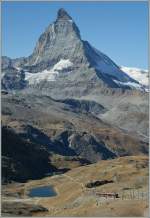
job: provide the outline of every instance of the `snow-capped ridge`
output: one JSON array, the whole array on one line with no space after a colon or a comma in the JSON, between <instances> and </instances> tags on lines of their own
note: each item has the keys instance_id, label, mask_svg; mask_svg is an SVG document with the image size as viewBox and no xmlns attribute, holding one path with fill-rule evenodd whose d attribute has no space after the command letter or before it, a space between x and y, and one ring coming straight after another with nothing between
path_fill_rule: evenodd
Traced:
<instances>
[{"instance_id":1,"label":"snow-capped ridge","mask_svg":"<svg viewBox=\"0 0 150 218\"><path fill-rule=\"evenodd\" d=\"M128 86L132 89L137 88L135 89L144 90L144 87L140 86L142 85L134 82L121 82L116 80L112 80L119 85L124 86Z\"/></svg>"},{"instance_id":2,"label":"snow-capped ridge","mask_svg":"<svg viewBox=\"0 0 150 218\"><path fill-rule=\"evenodd\" d=\"M136 80L141 84L147 86L148 86L149 79L148 70L136 68L130 67L126 67L122 66L120 67L122 71L126 73L131 77Z\"/></svg>"}]
</instances>

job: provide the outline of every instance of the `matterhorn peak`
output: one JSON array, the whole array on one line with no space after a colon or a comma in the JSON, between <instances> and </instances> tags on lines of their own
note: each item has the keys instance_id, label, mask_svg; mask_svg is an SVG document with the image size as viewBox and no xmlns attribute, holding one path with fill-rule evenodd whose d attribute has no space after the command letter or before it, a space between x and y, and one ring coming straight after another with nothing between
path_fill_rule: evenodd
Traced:
<instances>
[{"instance_id":1,"label":"matterhorn peak","mask_svg":"<svg viewBox=\"0 0 150 218\"><path fill-rule=\"evenodd\" d=\"M27 72L34 73L40 73L36 74L43 78L43 74L40 72L44 73L44 76L50 73L53 74L52 77L59 78L54 76L57 74L63 76L65 75L62 73L60 74L56 72L55 65L57 66L58 63L63 65L63 69L60 71L70 71L75 73L73 75L81 71L81 78L85 71L90 73L85 74L90 81L100 81L105 84L109 87L116 88L127 88L131 89L134 88L139 89L143 89L142 85L132 78L127 74L120 69L111 59L101 52L96 49L92 46L87 41L83 41L80 35L80 32L77 26L69 14L62 8L60 8L57 13L56 21L49 25L45 32L42 33L37 43L33 52L26 60L24 68ZM70 74L68 74L71 80L72 80ZM67 70L66 67L66 62L67 64Z\"/></svg>"},{"instance_id":2,"label":"matterhorn peak","mask_svg":"<svg viewBox=\"0 0 150 218\"><path fill-rule=\"evenodd\" d=\"M60 8L58 11L57 16L57 20L72 20L71 16L64 10L66 9Z\"/></svg>"}]
</instances>

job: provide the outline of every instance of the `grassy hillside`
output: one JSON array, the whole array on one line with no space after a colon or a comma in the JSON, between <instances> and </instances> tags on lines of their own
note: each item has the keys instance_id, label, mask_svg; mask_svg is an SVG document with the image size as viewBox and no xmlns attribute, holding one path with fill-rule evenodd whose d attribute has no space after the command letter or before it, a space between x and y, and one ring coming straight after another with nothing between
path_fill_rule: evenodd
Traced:
<instances>
[{"instance_id":1,"label":"grassy hillside","mask_svg":"<svg viewBox=\"0 0 150 218\"><path fill-rule=\"evenodd\" d=\"M14 192L26 199L27 198L28 203L35 205L40 205L48 209L48 211L42 212L36 212L36 215L41 216L129 216L127 217L136 216L143 216L147 214L148 206L148 202L146 194L148 191L148 157L144 156L129 156L123 157L111 160L105 160L94 164L78 167L71 170L64 174L45 178L41 180L31 181L27 183L20 186L11 185L7 186L7 193L13 195ZM57 196L49 198L28 198L28 192L32 187L39 186L43 186L51 185L54 187L58 194ZM113 183L106 184L95 188L86 188L85 185L90 182L99 180L97 181L106 180L113 180ZM98 197L95 193L114 193L114 192L119 194L119 198L114 199L110 198ZM10 198L6 198L4 203L5 205ZM21 203L24 199L19 201Z\"/></svg>"}]
</instances>

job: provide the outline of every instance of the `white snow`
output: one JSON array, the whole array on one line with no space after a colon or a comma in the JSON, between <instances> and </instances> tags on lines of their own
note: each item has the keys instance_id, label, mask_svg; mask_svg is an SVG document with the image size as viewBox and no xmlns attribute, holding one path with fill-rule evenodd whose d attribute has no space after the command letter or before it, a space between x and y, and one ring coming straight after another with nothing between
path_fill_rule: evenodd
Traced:
<instances>
[{"instance_id":1,"label":"white snow","mask_svg":"<svg viewBox=\"0 0 150 218\"><path fill-rule=\"evenodd\" d=\"M36 84L40 83L40 82L45 80L48 81L55 81L58 76L60 72L61 71L68 68L72 66L74 64L68 59L61 59L58 63L54 65L52 69L48 70L47 69L43 71L36 73L25 72L25 80L27 80L31 86L31 84Z\"/></svg>"},{"instance_id":2,"label":"white snow","mask_svg":"<svg viewBox=\"0 0 150 218\"><path fill-rule=\"evenodd\" d=\"M122 82L117 80L113 80L114 82L122 86L129 86L129 87L138 89L143 90L143 89L142 85L134 82Z\"/></svg>"},{"instance_id":3,"label":"white snow","mask_svg":"<svg viewBox=\"0 0 150 218\"><path fill-rule=\"evenodd\" d=\"M148 79L149 75L148 74L148 70L145 70L137 68L133 68L121 66L121 70L128 74L130 77L136 80L143 85L148 86Z\"/></svg>"},{"instance_id":4,"label":"white snow","mask_svg":"<svg viewBox=\"0 0 150 218\"><path fill-rule=\"evenodd\" d=\"M57 70L56 72L51 70L50 71L46 70L44 70L44 71L36 73L32 73L26 72L25 75L25 80L29 80L28 81L30 85L32 84L36 84L42 81L43 80L51 81L55 81L58 74Z\"/></svg>"},{"instance_id":5,"label":"white snow","mask_svg":"<svg viewBox=\"0 0 150 218\"><path fill-rule=\"evenodd\" d=\"M67 68L72 66L74 64L68 59L61 59L58 63L54 65L53 70L60 70L67 69Z\"/></svg>"}]
</instances>

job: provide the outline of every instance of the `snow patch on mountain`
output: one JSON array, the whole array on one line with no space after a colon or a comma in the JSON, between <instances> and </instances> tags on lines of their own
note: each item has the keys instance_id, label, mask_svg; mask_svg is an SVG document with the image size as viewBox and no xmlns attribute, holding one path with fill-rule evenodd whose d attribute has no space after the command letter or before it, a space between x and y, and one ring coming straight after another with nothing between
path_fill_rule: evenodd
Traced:
<instances>
[{"instance_id":1,"label":"snow patch on mountain","mask_svg":"<svg viewBox=\"0 0 150 218\"><path fill-rule=\"evenodd\" d=\"M133 68L121 66L121 70L128 74L129 76L136 80L143 85L148 86L148 79L149 75L148 74L148 70L145 70L137 68Z\"/></svg>"},{"instance_id":2,"label":"snow patch on mountain","mask_svg":"<svg viewBox=\"0 0 150 218\"><path fill-rule=\"evenodd\" d=\"M74 64L68 59L61 59L58 63L54 65L52 69L48 70L46 69L43 71L35 73L25 72L25 80L27 80L28 81L30 85L37 84L44 80L49 81L55 81L58 76L60 72L60 71L65 70L66 70Z\"/></svg>"},{"instance_id":3,"label":"snow patch on mountain","mask_svg":"<svg viewBox=\"0 0 150 218\"><path fill-rule=\"evenodd\" d=\"M140 84L133 82L121 82L117 80L112 80L119 85L124 86L128 86L133 89L145 90L144 89L144 87Z\"/></svg>"},{"instance_id":4,"label":"snow patch on mountain","mask_svg":"<svg viewBox=\"0 0 150 218\"><path fill-rule=\"evenodd\" d=\"M25 75L25 80L27 80L28 81L30 85L35 84L37 84L44 80L49 81L55 81L58 74L57 70L56 72L51 70L47 71L49 70L44 70L44 71L36 73L33 74L33 73L26 72Z\"/></svg>"},{"instance_id":5,"label":"snow patch on mountain","mask_svg":"<svg viewBox=\"0 0 150 218\"><path fill-rule=\"evenodd\" d=\"M68 59L61 59L58 63L54 65L53 70L61 70L66 69L72 66L74 64Z\"/></svg>"}]
</instances>

